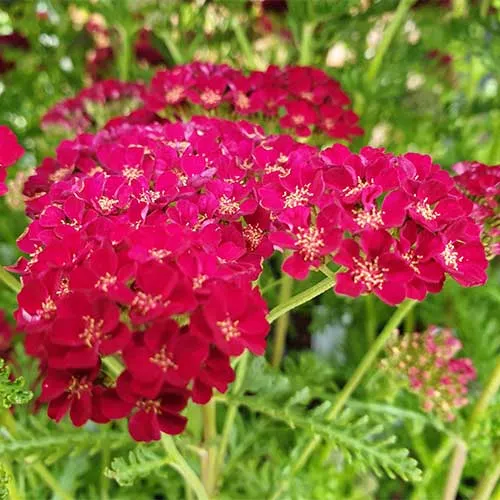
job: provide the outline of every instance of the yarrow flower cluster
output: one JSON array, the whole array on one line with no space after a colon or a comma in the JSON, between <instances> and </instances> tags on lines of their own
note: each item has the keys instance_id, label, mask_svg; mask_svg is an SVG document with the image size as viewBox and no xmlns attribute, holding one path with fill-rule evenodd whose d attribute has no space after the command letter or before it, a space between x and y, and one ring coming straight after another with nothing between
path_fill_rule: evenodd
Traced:
<instances>
[{"instance_id":1,"label":"yarrow flower cluster","mask_svg":"<svg viewBox=\"0 0 500 500\"><path fill-rule=\"evenodd\" d=\"M355 113L347 108L351 101L338 82L329 77L326 73L316 68L288 66L282 69L272 65L265 71L254 71L247 75L226 65L219 65L197 62L165 70L161 70L154 77L146 97L146 107L154 112L166 111L168 116L177 113L189 112L188 106L196 105L198 109L207 111L220 107L229 114L246 117L264 115L267 121L274 120L283 129L288 129L298 136L306 137L314 133L321 133L333 138L349 140L354 136L362 135L363 131L358 124L359 118Z\"/></svg>"},{"instance_id":2,"label":"yarrow flower cluster","mask_svg":"<svg viewBox=\"0 0 500 500\"><path fill-rule=\"evenodd\" d=\"M454 165L453 169L457 174L454 179L459 188L474 204L472 213L471 215L475 222L482 227L482 233L481 237L489 258L492 258L500 254L500 165L490 166L477 162L462 162Z\"/></svg>"},{"instance_id":3,"label":"yarrow flower cluster","mask_svg":"<svg viewBox=\"0 0 500 500\"><path fill-rule=\"evenodd\" d=\"M364 147L359 154L353 154L344 146L336 145L317 154L307 149L299 163L284 170L275 167L272 175L264 178L258 191L261 205L268 209L276 230L271 232L270 239L278 248L291 250L291 256L284 262L283 270L298 280L306 278L311 268L317 268L330 260L342 267L336 277L335 292L355 297L372 292L388 304L395 305L407 298L423 300L428 292L435 293L441 290L446 274L465 286L473 286L485 283L487 263L479 236L480 228L471 220L472 203L457 190L451 176L431 161L429 156L411 153L398 157L379 149Z\"/></svg>"},{"instance_id":4,"label":"yarrow flower cluster","mask_svg":"<svg viewBox=\"0 0 500 500\"><path fill-rule=\"evenodd\" d=\"M0 126L0 196L7 194L7 187L5 182L7 174L7 167L11 166L23 155L24 151L22 147L18 144L17 139L13 132L7 126Z\"/></svg>"},{"instance_id":5,"label":"yarrow flower cluster","mask_svg":"<svg viewBox=\"0 0 500 500\"><path fill-rule=\"evenodd\" d=\"M470 358L455 358L456 353L463 347L460 342L449 329L444 329L436 327L430 327L423 333L409 333L400 337L396 336L392 344L387 347L387 358L382 360L382 368L397 374L405 380L410 390L418 395L423 410L427 412L434 412L446 421L453 421L456 416L456 410L467 404L468 383L476 378L476 371Z\"/></svg>"},{"instance_id":6,"label":"yarrow flower cluster","mask_svg":"<svg viewBox=\"0 0 500 500\"><path fill-rule=\"evenodd\" d=\"M179 414L190 398L201 405L210 399L213 387L223 393L234 377L229 359L247 350L262 356L268 331L267 306L252 284L261 271L262 260L273 252L265 232L270 220L259 207L253 191L257 170L254 154L273 142L265 139L257 126L200 118L186 124L122 125L60 144L56 158L45 161L26 185L27 213L34 219L18 246L31 257L20 261L16 268L24 280L16 316L18 327L26 332L26 351L39 359L43 377L41 401L48 403L48 416L59 421L67 411L77 427L90 419L100 423L128 416L131 436L140 441L159 440L161 431L173 434L183 431L187 419ZM110 358L117 355L124 366L115 383L109 372Z\"/></svg>"},{"instance_id":7,"label":"yarrow flower cluster","mask_svg":"<svg viewBox=\"0 0 500 500\"><path fill-rule=\"evenodd\" d=\"M138 108L144 99L144 107L132 113L136 122L144 123L159 119L156 114L172 121L186 120L197 114L206 115L216 109L219 117L257 119L270 130L285 129L300 137L306 137L314 133L348 141L362 134L358 116L349 108L350 100L338 83L321 70L307 67L270 68L264 72L255 71L247 75L226 65L195 62L170 69L158 71L149 86L144 88L139 84L125 83L113 80L100 82L81 92L76 97L64 100L49 110L42 120L42 125L46 130L55 126L79 133L97 129L103 126L106 120L118 115L125 115Z\"/></svg>"},{"instance_id":8,"label":"yarrow flower cluster","mask_svg":"<svg viewBox=\"0 0 500 500\"><path fill-rule=\"evenodd\" d=\"M49 131L55 129L70 132L81 133L90 129L97 129L103 127L111 118L130 114L142 106L145 91L145 87L141 83L125 82L118 80L103 80L81 91L74 97L62 100L53 107L43 116L41 124L43 129Z\"/></svg>"}]
</instances>

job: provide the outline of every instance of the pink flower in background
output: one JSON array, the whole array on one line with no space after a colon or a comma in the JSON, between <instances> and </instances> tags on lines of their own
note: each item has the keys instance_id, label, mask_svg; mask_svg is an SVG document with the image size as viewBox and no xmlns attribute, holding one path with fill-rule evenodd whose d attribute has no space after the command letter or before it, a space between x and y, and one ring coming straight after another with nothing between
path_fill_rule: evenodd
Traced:
<instances>
[{"instance_id":1,"label":"pink flower in background","mask_svg":"<svg viewBox=\"0 0 500 500\"><path fill-rule=\"evenodd\" d=\"M17 141L17 139L13 132L7 126L0 126L0 196L4 195L7 191L7 187L5 183L7 172L7 167L11 166L23 155L24 151Z\"/></svg>"}]
</instances>

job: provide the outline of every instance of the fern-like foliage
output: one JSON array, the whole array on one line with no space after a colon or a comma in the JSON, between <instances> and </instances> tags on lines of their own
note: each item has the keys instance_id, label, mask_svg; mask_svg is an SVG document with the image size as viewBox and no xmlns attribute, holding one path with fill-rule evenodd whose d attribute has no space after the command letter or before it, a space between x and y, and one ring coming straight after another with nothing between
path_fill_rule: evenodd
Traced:
<instances>
[{"instance_id":1,"label":"fern-like foliage","mask_svg":"<svg viewBox=\"0 0 500 500\"><path fill-rule=\"evenodd\" d=\"M105 448L116 449L130 443L130 439L125 433L117 431L97 431L64 426L41 428L31 418L15 436L7 435L0 442L0 458L7 457L11 460L20 461L39 458L53 462L69 454L75 455L83 451L89 455L96 453Z\"/></svg>"},{"instance_id":2,"label":"fern-like foliage","mask_svg":"<svg viewBox=\"0 0 500 500\"><path fill-rule=\"evenodd\" d=\"M11 375L11 371L10 366L6 364L4 360L0 358L0 403L2 407L6 409L10 408L14 405L26 404L33 397L32 392L24 389L25 382L23 377L13 378Z\"/></svg>"},{"instance_id":3,"label":"fern-like foliage","mask_svg":"<svg viewBox=\"0 0 500 500\"><path fill-rule=\"evenodd\" d=\"M114 479L121 486L130 486L138 479L149 476L153 472L162 467L171 461L168 457L159 455L149 448L144 446L139 446L134 450L129 452L128 457L117 457L112 460L110 467L105 470L105 475L109 478Z\"/></svg>"},{"instance_id":4,"label":"fern-like foliage","mask_svg":"<svg viewBox=\"0 0 500 500\"><path fill-rule=\"evenodd\" d=\"M9 492L8 488L10 479L8 474L4 467L0 465L0 500L7 500L9 497Z\"/></svg>"},{"instance_id":5,"label":"fern-like foliage","mask_svg":"<svg viewBox=\"0 0 500 500\"><path fill-rule=\"evenodd\" d=\"M230 397L231 402L238 405L242 405L253 411L285 423L293 429L301 429L312 435L319 435L340 451L348 463L356 462L380 476L384 472L391 478L398 476L407 481L419 481L421 473L417 461L410 457L408 449L395 447L396 437L386 432L382 424L373 424L368 416L356 417L349 411L344 411L342 415L333 422L326 421L325 416L331 406L328 401L313 410L307 411L300 411L290 406L274 406L267 400L252 396Z\"/></svg>"}]
</instances>

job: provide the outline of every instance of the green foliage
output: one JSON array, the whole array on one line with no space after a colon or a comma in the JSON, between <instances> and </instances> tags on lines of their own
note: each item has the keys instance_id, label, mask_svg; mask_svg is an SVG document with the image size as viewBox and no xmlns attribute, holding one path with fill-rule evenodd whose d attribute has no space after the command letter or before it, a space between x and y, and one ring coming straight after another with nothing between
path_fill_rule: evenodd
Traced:
<instances>
[{"instance_id":1,"label":"green foliage","mask_svg":"<svg viewBox=\"0 0 500 500\"><path fill-rule=\"evenodd\" d=\"M115 449L131 443L129 437L123 432L108 430L109 431L77 429L71 426L60 427L48 426L44 429L32 418L27 421L15 435L8 434L0 443L0 458L6 458L21 462L42 459L53 463L64 457L75 456L83 452L90 456L105 448Z\"/></svg>"},{"instance_id":2,"label":"green foliage","mask_svg":"<svg viewBox=\"0 0 500 500\"><path fill-rule=\"evenodd\" d=\"M9 492L8 488L10 480L8 473L5 469L4 466L0 465L0 500L7 500L9 497Z\"/></svg>"},{"instance_id":3,"label":"green foliage","mask_svg":"<svg viewBox=\"0 0 500 500\"><path fill-rule=\"evenodd\" d=\"M0 399L2 408L6 409L10 408L14 405L20 405L25 404L30 401L33 395L30 391L24 389L25 386L24 377L11 378L11 370L10 366L6 364L4 360L0 358Z\"/></svg>"},{"instance_id":4,"label":"green foliage","mask_svg":"<svg viewBox=\"0 0 500 500\"><path fill-rule=\"evenodd\" d=\"M165 456L161 457L151 449L145 446L138 446L137 448L129 452L127 457L117 457L112 460L110 467L105 470L106 477L113 479L121 486L132 486L137 479L145 477L169 463L169 458Z\"/></svg>"}]
</instances>

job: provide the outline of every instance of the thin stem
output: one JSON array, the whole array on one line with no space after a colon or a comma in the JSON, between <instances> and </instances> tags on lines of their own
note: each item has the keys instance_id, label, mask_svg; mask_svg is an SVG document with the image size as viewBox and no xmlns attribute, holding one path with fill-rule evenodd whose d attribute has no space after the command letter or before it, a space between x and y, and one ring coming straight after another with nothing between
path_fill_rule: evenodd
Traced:
<instances>
[{"instance_id":1,"label":"thin stem","mask_svg":"<svg viewBox=\"0 0 500 500\"><path fill-rule=\"evenodd\" d=\"M269 323L272 323L284 314L293 309L307 302L320 295L329 289L332 288L335 281L333 278L325 278L325 279L314 285L310 288L290 298L286 303L278 305L270 311L267 317Z\"/></svg>"},{"instance_id":2,"label":"thin stem","mask_svg":"<svg viewBox=\"0 0 500 500\"><path fill-rule=\"evenodd\" d=\"M303 26L301 40L299 50L299 65L307 66L311 64L313 51L312 48L313 37L317 22L306 22Z\"/></svg>"},{"instance_id":3,"label":"thin stem","mask_svg":"<svg viewBox=\"0 0 500 500\"><path fill-rule=\"evenodd\" d=\"M492 498L492 494L494 489L500 478L500 447L497 447L494 454L490 467L489 467L479 483L475 492L472 500L487 500Z\"/></svg>"},{"instance_id":4,"label":"thin stem","mask_svg":"<svg viewBox=\"0 0 500 500\"><path fill-rule=\"evenodd\" d=\"M443 500L455 500L456 498L461 478L463 469L464 468L467 456L467 445L463 440L459 439L456 443L448 478L443 496Z\"/></svg>"},{"instance_id":5,"label":"thin stem","mask_svg":"<svg viewBox=\"0 0 500 500\"><path fill-rule=\"evenodd\" d=\"M500 387L500 357L499 357L496 365L485 386L468 419L466 430L465 439L468 440L473 437L476 430L477 425L483 416L491 401L498 391Z\"/></svg>"},{"instance_id":6,"label":"thin stem","mask_svg":"<svg viewBox=\"0 0 500 500\"><path fill-rule=\"evenodd\" d=\"M410 498L410 500L425 500L428 498L425 490L437 471L446 459L453 447L455 440L448 435L437 452L433 455L433 459L429 467L427 467L421 481L416 485L415 489Z\"/></svg>"},{"instance_id":7,"label":"thin stem","mask_svg":"<svg viewBox=\"0 0 500 500\"><path fill-rule=\"evenodd\" d=\"M75 498L66 492L50 473L42 464L38 463L33 463L32 467L38 475L50 488L54 493L64 500L72 500Z\"/></svg>"},{"instance_id":8,"label":"thin stem","mask_svg":"<svg viewBox=\"0 0 500 500\"><path fill-rule=\"evenodd\" d=\"M178 46L168 31L164 31L164 32L160 34L160 37L164 42L168 49L173 60L176 65L180 65L184 63L184 58Z\"/></svg>"},{"instance_id":9,"label":"thin stem","mask_svg":"<svg viewBox=\"0 0 500 500\"><path fill-rule=\"evenodd\" d=\"M496 365L469 417L463 435L463 439L458 440L445 488L445 500L451 500L455 498L459 487L460 481L467 456L467 445L474 436L476 431L477 425L485 414L488 407L500 387L500 356Z\"/></svg>"},{"instance_id":10,"label":"thin stem","mask_svg":"<svg viewBox=\"0 0 500 500\"><path fill-rule=\"evenodd\" d=\"M119 72L119 76L122 81L127 81L129 74L129 70L131 55L131 37L126 27L122 25L118 25L117 29L120 36L120 40L121 44L119 52L118 60Z\"/></svg>"},{"instance_id":11,"label":"thin stem","mask_svg":"<svg viewBox=\"0 0 500 500\"><path fill-rule=\"evenodd\" d=\"M338 415L351 395L357 387L366 373L371 367L391 336L414 306L416 305L416 301L408 299L399 305L376 340L372 345L336 399L335 403L330 411L327 415L327 420L334 420Z\"/></svg>"},{"instance_id":12,"label":"thin stem","mask_svg":"<svg viewBox=\"0 0 500 500\"><path fill-rule=\"evenodd\" d=\"M369 67L367 73L367 82L372 83L377 77L381 67L384 58L387 51L398 32L408 12L416 0L401 0L397 8L389 26L385 31L383 38Z\"/></svg>"},{"instance_id":13,"label":"thin stem","mask_svg":"<svg viewBox=\"0 0 500 500\"><path fill-rule=\"evenodd\" d=\"M173 461L176 469L183 477L187 484L194 492L199 500L210 500L205 490L203 485L198 477L180 453L177 448L172 437L167 434L162 434L162 444L166 452Z\"/></svg>"},{"instance_id":14,"label":"thin stem","mask_svg":"<svg viewBox=\"0 0 500 500\"><path fill-rule=\"evenodd\" d=\"M289 311L279 317L276 323L274 334L272 357L271 365L275 368L279 368L284 354L286 341L286 337L289 325L290 315ZM279 296L279 304L284 304L289 300L292 294L294 281L292 277L284 273Z\"/></svg>"},{"instance_id":15,"label":"thin stem","mask_svg":"<svg viewBox=\"0 0 500 500\"><path fill-rule=\"evenodd\" d=\"M490 4L491 0L482 0L480 7L480 16L483 18L485 18L488 14L490 8Z\"/></svg>"},{"instance_id":16,"label":"thin stem","mask_svg":"<svg viewBox=\"0 0 500 500\"><path fill-rule=\"evenodd\" d=\"M21 289L21 285L19 281L2 266L0 266L0 281L1 281L8 287L17 294L18 293L19 293Z\"/></svg>"},{"instance_id":17,"label":"thin stem","mask_svg":"<svg viewBox=\"0 0 500 500\"><path fill-rule=\"evenodd\" d=\"M206 404L202 406L203 426L203 436L206 453L202 457L202 478L205 489L210 498L213 494L215 489L216 479L216 471L217 449L215 442L217 437L216 418L216 404L213 399Z\"/></svg>"},{"instance_id":18,"label":"thin stem","mask_svg":"<svg viewBox=\"0 0 500 500\"><path fill-rule=\"evenodd\" d=\"M325 418L331 421L335 419L344 407L347 401L359 384L364 376L372 366L381 350L382 350L394 331L400 324L408 313L415 305L417 301L411 300L406 300L400 304L364 357L347 383L337 397L333 406ZM307 462L309 458L321 441L321 436L315 435L307 444L296 460L291 466L290 475L296 474ZM277 500L281 495L289 486L289 479L286 479L280 483L270 500Z\"/></svg>"},{"instance_id":19,"label":"thin stem","mask_svg":"<svg viewBox=\"0 0 500 500\"><path fill-rule=\"evenodd\" d=\"M490 150L488 154L487 161L488 164L494 164L500 160L500 113L493 113L493 138Z\"/></svg>"},{"instance_id":20,"label":"thin stem","mask_svg":"<svg viewBox=\"0 0 500 500\"><path fill-rule=\"evenodd\" d=\"M375 304L375 298L371 293L364 298L365 302L366 330L367 346L370 346L375 340L376 336L377 320Z\"/></svg>"},{"instance_id":21,"label":"thin stem","mask_svg":"<svg viewBox=\"0 0 500 500\"><path fill-rule=\"evenodd\" d=\"M232 19L231 26L235 35L237 41L244 56L244 60L246 61L246 64L252 68L256 68L257 66L256 61L254 55L254 51L244 30L241 23L235 18Z\"/></svg>"},{"instance_id":22,"label":"thin stem","mask_svg":"<svg viewBox=\"0 0 500 500\"><path fill-rule=\"evenodd\" d=\"M224 462L235 419L238 409L237 405L233 404L228 408L222 434L217 460L217 476ZM236 378L232 388L232 395L238 395L241 391L246 374L250 355L248 351L245 351L240 358L236 373Z\"/></svg>"}]
</instances>

